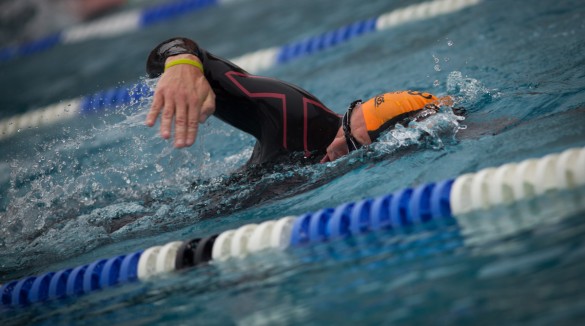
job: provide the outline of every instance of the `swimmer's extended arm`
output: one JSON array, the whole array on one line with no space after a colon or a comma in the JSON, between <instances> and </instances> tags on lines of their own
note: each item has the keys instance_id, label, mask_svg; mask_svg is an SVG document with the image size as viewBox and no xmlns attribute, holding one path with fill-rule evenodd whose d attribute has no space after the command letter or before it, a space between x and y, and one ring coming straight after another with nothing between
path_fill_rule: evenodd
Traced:
<instances>
[{"instance_id":1,"label":"swimmer's extended arm","mask_svg":"<svg viewBox=\"0 0 585 326\"><path fill-rule=\"evenodd\" d=\"M147 71L150 77L156 77L162 75L157 84L152 104L146 119L147 126L153 126L158 116L162 112L160 131L161 136L166 139L170 138L173 119L175 123L175 131L174 146L178 148L192 145L196 139L199 123L205 122L207 118L215 112L215 94L201 70L194 66L185 64L181 64L170 67L165 72L164 65L178 59L188 59L200 62L200 50L194 41L182 38L176 38L164 42L158 46L150 53L147 63Z\"/></svg>"}]
</instances>

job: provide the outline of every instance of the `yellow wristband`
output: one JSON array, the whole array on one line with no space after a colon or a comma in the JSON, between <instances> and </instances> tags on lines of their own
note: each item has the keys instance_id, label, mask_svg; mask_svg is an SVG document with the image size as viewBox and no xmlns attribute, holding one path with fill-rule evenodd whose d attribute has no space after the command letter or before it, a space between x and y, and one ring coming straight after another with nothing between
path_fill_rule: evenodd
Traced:
<instances>
[{"instance_id":1,"label":"yellow wristband","mask_svg":"<svg viewBox=\"0 0 585 326\"><path fill-rule=\"evenodd\" d=\"M165 71L169 68L176 65L182 64L186 64L191 65L200 69L203 74L204 72L203 66L200 62L188 59L178 59L170 62L165 65Z\"/></svg>"}]
</instances>

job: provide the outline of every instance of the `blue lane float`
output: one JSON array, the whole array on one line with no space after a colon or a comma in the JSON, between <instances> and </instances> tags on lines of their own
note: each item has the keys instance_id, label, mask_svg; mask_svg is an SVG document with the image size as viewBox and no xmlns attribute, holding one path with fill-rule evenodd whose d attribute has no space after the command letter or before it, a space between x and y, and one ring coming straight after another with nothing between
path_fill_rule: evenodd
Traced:
<instances>
[{"instance_id":1,"label":"blue lane float","mask_svg":"<svg viewBox=\"0 0 585 326\"><path fill-rule=\"evenodd\" d=\"M84 274L83 283L83 292L86 293L96 290L100 288L100 277L101 273L104 268L104 266L108 260L106 259L102 259L92 263L88 267L88 272Z\"/></svg>"},{"instance_id":2,"label":"blue lane float","mask_svg":"<svg viewBox=\"0 0 585 326\"><path fill-rule=\"evenodd\" d=\"M373 18L367 20L359 21L350 25L341 27L335 30L284 45L281 48L277 55L276 60L277 64L282 64L294 59L297 59L304 56L310 55L316 52L322 51L350 40L353 38L376 31L376 26L377 18Z\"/></svg>"},{"instance_id":3,"label":"blue lane float","mask_svg":"<svg viewBox=\"0 0 585 326\"><path fill-rule=\"evenodd\" d=\"M28 294L28 298L30 303L45 301L49 298L48 293L49 295L49 287L51 280L55 273L53 272L48 272L36 278L32 285L30 290Z\"/></svg>"},{"instance_id":4,"label":"blue lane float","mask_svg":"<svg viewBox=\"0 0 585 326\"><path fill-rule=\"evenodd\" d=\"M547 155L543 158L526 160L517 164L506 164L496 169L490 168L456 178L399 190L390 194L348 203L295 217L287 217L258 224L249 224L205 238L197 238L184 241L174 241L161 246L155 246L142 251L106 259L101 259L86 265L24 278L6 283L0 289L0 301L3 306L23 306L52 299L81 295L121 284L147 279L154 276L207 263L240 258L267 249L283 250L316 244L335 239L358 236L376 230L385 229L398 231L405 228L433 222L446 221L458 223L462 217L475 211L489 209L557 191L575 189L577 194L576 203L583 210L583 193L577 190L585 186L585 148L573 148L558 154ZM492 175L497 171L502 171L501 175L516 176L516 178L486 178L486 174ZM493 192L507 188L506 196L489 197ZM428 248L426 254L430 254L438 248ZM482 201L472 200L470 196L481 197ZM533 192L524 191L525 187L532 188ZM535 167L529 170L526 166Z\"/></svg>"},{"instance_id":5,"label":"blue lane float","mask_svg":"<svg viewBox=\"0 0 585 326\"><path fill-rule=\"evenodd\" d=\"M141 27L146 27L153 24L173 19L178 16L191 12L203 9L210 6L217 4L222 1L216 0L184 0L156 6L147 9L142 12L139 25Z\"/></svg>"},{"instance_id":6,"label":"blue lane float","mask_svg":"<svg viewBox=\"0 0 585 326\"><path fill-rule=\"evenodd\" d=\"M146 97L152 96L153 92L145 83L140 83L135 85L124 87L111 88L104 91L100 91L82 98L80 104L80 114L91 114L103 111L113 107L118 107L135 103Z\"/></svg>"},{"instance_id":7,"label":"blue lane float","mask_svg":"<svg viewBox=\"0 0 585 326\"><path fill-rule=\"evenodd\" d=\"M334 238L353 236L372 231L383 229L397 229L444 218L452 218L449 202L449 193L454 180L452 179L437 183L425 184L414 189L408 188L383 196L371 199L365 199L358 202L343 204L334 209L330 208L324 209L314 213L308 213L300 216L294 223L291 238L291 246L300 246L313 243L318 243Z\"/></svg>"}]
</instances>

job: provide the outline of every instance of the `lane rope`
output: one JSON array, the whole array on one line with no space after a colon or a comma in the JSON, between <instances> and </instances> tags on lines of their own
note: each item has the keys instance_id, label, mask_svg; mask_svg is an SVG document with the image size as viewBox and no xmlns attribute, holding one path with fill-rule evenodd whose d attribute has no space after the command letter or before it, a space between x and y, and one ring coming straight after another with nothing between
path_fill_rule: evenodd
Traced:
<instances>
[{"instance_id":1,"label":"lane rope","mask_svg":"<svg viewBox=\"0 0 585 326\"><path fill-rule=\"evenodd\" d=\"M151 247L146 250L107 259L101 259L86 265L24 278L6 283L0 289L0 303L5 306L19 306L87 293L124 283L147 280L155 276L203 264L240 259L267 249L278 250L304 246L341 238L352 237L378 230L397 230L434 221L455 220L463 229L470 213L492 209L539 196L571 190L575 192L574 204L581 210L585 209L585 147L568 149L559 154L553 154L537 159L530 159L517 163L506 164L496 168L488 168L451 179L400 190L377 198L367 198L357 202L343 204L334 208L327 208L295 217L289 216L256 224L249 224L208 237L172 242ZM533 217L533 210L525 215ZM500 196L492 196L497 192L501 192Z\"/></svg>"}]
</instances>

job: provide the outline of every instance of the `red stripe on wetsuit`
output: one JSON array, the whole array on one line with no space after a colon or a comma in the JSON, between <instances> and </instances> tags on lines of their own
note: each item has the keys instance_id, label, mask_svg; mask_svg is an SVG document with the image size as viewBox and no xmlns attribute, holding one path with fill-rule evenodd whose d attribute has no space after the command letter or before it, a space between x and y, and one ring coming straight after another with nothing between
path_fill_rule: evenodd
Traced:
<instances>
[{"instance_id":1,"label":"red stripe on wetsuit","mask_svg":"<svg viewBox=\"0 0 585 326\"><path fill-rule=\"evenodd\" d=\"M235 71L231 71L224 74L247 96L253 98L272 98L279 99L282 103L280 108L282 112L282 123L283 127L282 136L282 147L288 150L287 137L288 122L287 121L287 107L288 97L298 96L302 98L303 108L303 146L306 155L310 155L311 150L309 149L308 142L308 123L307 118L308 116L309 104L331 113L331 114L335 114L318 101L305 97L300 93L292 93L286 94L274 92L255 92L251 91L244 85L247 78L255 79L254 88L259 87L266 90L271 88L270 85L277 81L271 78L251 75ZM271 82L264 85L258 85L258 81L262 80L268 80ZM235 76L243 78L239 81Z\"/></svg>"}]
</instances>

